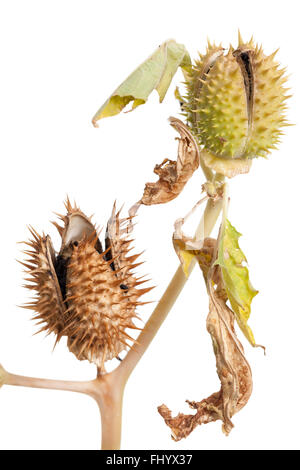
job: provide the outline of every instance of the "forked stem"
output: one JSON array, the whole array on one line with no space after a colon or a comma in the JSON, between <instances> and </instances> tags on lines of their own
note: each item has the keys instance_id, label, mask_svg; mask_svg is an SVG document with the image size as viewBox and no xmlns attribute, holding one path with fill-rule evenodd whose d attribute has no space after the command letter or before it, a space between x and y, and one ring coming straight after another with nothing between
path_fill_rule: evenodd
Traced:
<instances>
[{"instance_id":1,"label":"forked stem","mask_svg":"<svg viewBox=\"0 0 300 470\"><path fill-rule=\"evenodd\" d=\"M87 394L96 400L101 414L102 434L102 450L115 450L120 449L122 417L122 404L125 385L135 367L149 346L180 294L188 279L185 275L180 265L144 328L137 339L137 343L134 348L130 350L120 365L110 373L98 376L94 381L68 381L43 379L20 376L8 373L0 365L0 384L70 391ZM223 201L209 199L206 206L203 216L196 232L196 240L201 236L208 237L213 229L220 213ZM189 274L193 271L196 261L192 260L189 270Z\"/></svg>"}]
</instances>

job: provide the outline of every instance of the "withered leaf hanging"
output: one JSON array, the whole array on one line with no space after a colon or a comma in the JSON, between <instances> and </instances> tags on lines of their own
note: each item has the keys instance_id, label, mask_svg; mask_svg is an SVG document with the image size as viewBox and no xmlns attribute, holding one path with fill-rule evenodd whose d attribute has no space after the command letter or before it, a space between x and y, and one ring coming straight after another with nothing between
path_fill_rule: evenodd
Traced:
<instances>
[{"instance_id":1,"label":"withered leaf hanging","mask_svg":"<svg viewBox=\"0 0 300 470\"><path fill-rule=\"evenodd\" d=\"M176 118L170 116L170 124L180 135L178 149L178 154L177 161L166 159L159 165L155 165L154 172L159 176L159 180L154 183L146 183L143 196L140 203L146 205L160 204L168 202L176 198L181 192L187 182L199 166L199 149L197 143L188 128L183 122Z\"/></svg>"},{"instance_id":2,"label":"withered leaf hanging","mask_svg":"<svg viewBox=\"0 0 300 470\"><path fill-rule=\"evenodd\" d=\"M234 327L235 316L231 309L226 305L227 296L219 266L214 266L214 255L216 247L216 239L206 238L202 249L197 252L197 259L205 278L209 297L209 313L207 319L207 330L211 336L216 360L217 371L221 384L220 391L199 402L191 401L186 401L192 409L196 410L195 414L187 415L180 413L174 418L166 405L162 405L157 409L172 431L172 438L176 441L186 437L199 425L219 420L223 423L222 429L226 435L233 429L232 416L247 404L252 392L252 376L250 367L244 355L243 347L237 338Z\"/></svg>"}]
</instances>

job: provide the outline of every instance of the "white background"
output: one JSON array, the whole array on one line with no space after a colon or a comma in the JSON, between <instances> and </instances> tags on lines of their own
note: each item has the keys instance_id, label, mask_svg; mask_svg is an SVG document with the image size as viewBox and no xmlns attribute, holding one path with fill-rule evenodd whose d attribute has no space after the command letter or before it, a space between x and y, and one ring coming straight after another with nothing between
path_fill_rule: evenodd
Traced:
<instances>
[{"instance_id":1,"label":"white background","mask_svg":"<svg viewBox=\"0 0 300 470\"><path fill-rule=\"evenodd\" d=\"M95 222L104 225L115 199L128 207L140 197L146 181L154 181L153 166L166 157L175 158L178 151L174 133L166 119L179 111L173 95L174 89L183 79L179 70L163 103L159 105L156 93L135 112L103 120L98 130L92 127L91 118L117 85L165 39L173 38L186 46L192 57L205 50L207 37L227 47L230 42L236 45L238 27L247 40L253 34L267 54L280 47L278 59L288 70L293 96L288 113L290 122L299 123L299 22L295 0L242 2L238 1L138 1L12 0L1 1L0 15L1 73L0 77L1 179L1 264L0 361L9 371L25 375L75 380L93 379L95 374L94 367L86 362L79 362L67 349L63 340L53 352L54 337L31 336L36 330L29 311L16 307L29 299L23 285L22 267L14 260L21 257L19 241L28 238L27 223L51 235L58 249L59 238L50 222L54 218L53 211L61 212L66 194L75 199L85 212L95 214ZM210 338L206 331L207 299L201 274L195 270L181 296L150 347L134 372L125 391L122 449L299 449L299 336L300 322L299 301L299 131L297 127L288 127L279 149L267 160L255 161L250 174L230 181L230 220L243 235L241 245L248 258L252 283L261 293L253 300L253 311L250 322L258 342L267 346L267 357L258 349L253 349L242 339L253 371L254 389L248 405L233 418L235 427L229 437L223 436L219 422L197 428L190 437L176 444L171 440L169 430L155 409L164 402L175 412L190 412L184 399L199 400L220 389ZM66 392L36 390L4 386L0 393L0 449L98 449L100 440L100 423L96 404L88 397ZM178 199L166 205L141 209L136 230L137 250L146 249L141 274L150 273L156 288L149 296L153 301L159 299L178 264L171 242L174 219L184 215L199 198L203 175L197 171ZM145 321L153 309L151 305L140 311Z\"/></svg>"}]
</instances>

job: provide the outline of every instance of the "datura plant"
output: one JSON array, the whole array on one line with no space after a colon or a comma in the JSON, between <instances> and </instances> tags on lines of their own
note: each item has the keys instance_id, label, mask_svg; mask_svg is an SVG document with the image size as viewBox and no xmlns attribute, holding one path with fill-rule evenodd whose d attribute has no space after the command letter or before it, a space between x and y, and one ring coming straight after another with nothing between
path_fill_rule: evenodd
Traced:
<instances>
[{"instance_id":1,"label":"datura plant","mask_svg":"<svg viewBox=\"0 0 300 470\"><path fill-rule=\"evenodd\" d=\"M127 380L166 317L196 264L203 274L209 301L207 329L211 337L221 386L219 391L199 401L187 401L194 413L187 415L180 413L175 418L164 403L157 410L171 430L173 439L177 441L188 436L198 425L220 420L223 432L228 435L233 427L232 416L247 404L252 392L252 373L237 332L241 332L252 346L258 346L249 323L253 298L259 293L251 284L246 258L239 244L240 234L228 219L228 179L250 172L253 159L260 157L266 158L279 142L283 127L288 125L285 116L287 93L285 72L275 60L276 52L269 56L251 40L245 43L239 34L238 47L208 44L206 52L193 62L184 46L172 40L166 41L117 88L94 115L93 124L97 126L99 120L120 113L130 102L133 110L145 103L155 88L162 102L178 67L183 71L185 90L174 90L184 121L171 116L170 124L178 134L178 154L176 160L165 159L153 169L158 181L146 183L144 192L131 207L128 214L122 219L115 205L107 225L103 246L100 240L100 233L89 218L74 204L66 201L66 214L60 217L62 225L55 223L61 237L61 248L56 252L48 235L40 235L30 227L31 237L25 252L29 259L23 263L27 271L27 287L35 292L35 297L26 307L35 311L34 317L41 325L41 330L54 335L57 341L66 336L68 349L80 360L87 360L97 366L97 378L86 382L59 381L18 376L0 369L0 385L4 384L75 391L88 394L96 400L102 414L102 449L119 449L121 433L122 399ZM144 327L137 326L140 306L144 304L140 299L152 287L139 287L145 280L135 274L137 255L131 253L133 221L140 207L166 203L176 198L200 166L206 179L199 190L200 198L186 216L174 221L173 247L181 262L167 289ZM185 235L183 227L188 217L203 203L207 203L202 218L194 236ZM105 362L116 359L121 362L110 372L106 373ZM217 238L209 237L222 211L222 216ZM128 333L141 329L137 339Z\"/></svg>"}]
</instances>

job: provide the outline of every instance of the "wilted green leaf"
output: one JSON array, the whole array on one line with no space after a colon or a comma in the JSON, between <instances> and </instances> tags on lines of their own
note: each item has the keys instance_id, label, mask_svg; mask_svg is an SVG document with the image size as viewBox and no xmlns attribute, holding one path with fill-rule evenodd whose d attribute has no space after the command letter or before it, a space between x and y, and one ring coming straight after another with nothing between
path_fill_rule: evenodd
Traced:
<instances>
[{"instance_id":1,"label":"wilted green leaf","mask_svg":"<svg viewBox=\"0 0 300 470\"><path fill-rule=\"evenodd\" d=\"M173 39L165 42L124 81L100 108L93 118L93 124L96 125L96 122L100 119L118 114L129 102L133 101L132 108L133 109L146 102L151 92L156 89L159 95L160 102L162 102L168 89L172 79L178 68L178 67L187 68L191 63L190 57L184 45L176 43Z\"/></svg>"},{"instance_id":2,"label":"wilted green leaf","mask_svg":"<svg viewBox=\"0 0 300 470\"><path fill-rule=\"evenodd\" d=\"M218 252L218 257L215 263L220 265L223 279L226 291L233 310L235 314L239 326L250 343L254 346L256 345L252 331L247 323L251 312L251 303L254 296L259 292L253 288L249 280L249 273L248 269L244 264L247 260L239 245L238 240L241 235L230 223L226 218L222 229Z\"/></svg>"}]
</instances>

